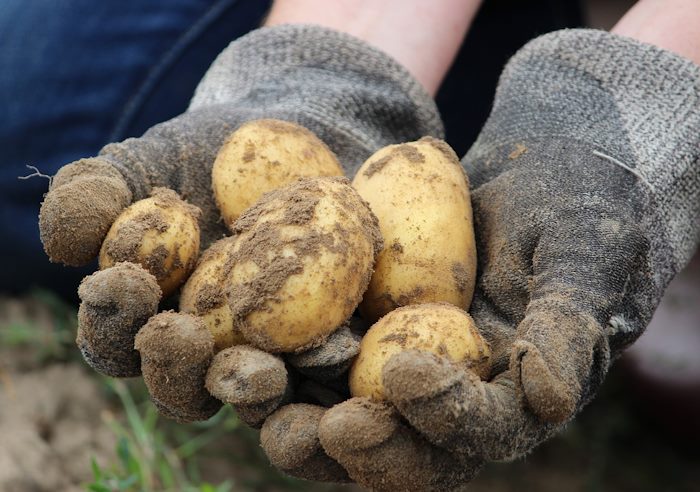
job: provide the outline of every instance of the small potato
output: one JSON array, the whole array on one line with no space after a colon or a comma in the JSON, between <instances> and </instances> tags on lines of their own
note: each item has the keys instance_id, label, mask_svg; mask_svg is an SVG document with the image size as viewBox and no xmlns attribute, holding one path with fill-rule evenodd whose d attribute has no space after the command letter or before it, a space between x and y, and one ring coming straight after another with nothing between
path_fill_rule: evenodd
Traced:
<instances>
[{"instance_id":1,"label":"small potato","mask_svg":"<svg viewBox=\"0 0 700 492\"><path fill-rule=\"evenodd\" d=\"M378 219L385 246L379 257L368 289L360 306L361 313L371 323L399 306L444 301L468 311L473 294L476 269L476 254L468 180L454 152L445 142L431 137L425 137L419 141L385 147L374 154L359 168L352 185L368 203Z\"/></svg>"},{"instance_id":2,"label":"small potato","mask_svg":"<svg viewBox=\"0 0 700 492\"><path fill-rule=\"evenodd\" d=\"M214 163L212 171L212 187L215 199L225 223L229 227L244 211L251 206L265 193L285 186L303 177L330 176L343 176L343 171L335 155L321 140L308 130L296 124L284 121L271 119L262 119L248 122L238 128L221 148Z\"/></svg>"},{"instance_id":3,"label":"small potato","mask_svg":"<svg viewBox=\"0 0 700 492\"><path fill-rule=\"evenodd\" d=\"M308 178L266 195L242 215L234 225L235 240L231 257L231 269L229 277L229 302L234 322L249 343L269 352L297 352L317 346L348 319L360 301L369 281L376 254L383 247L376 219L365 203L345 178Z\"/></svg>"},{"instance_id":4,"label":"small potato","mask_svg":"<svg viewBox=\"0 0 700 492\"><path fill-rule=\"evenodd\" d=\"M183 201L174 191L164 188L154 188L150 197L136 202L123 211L112 225L102 245L99 257L99 269L106 269L117 263L126 261L138 264L154 275L165 297L173 293L184 281L194 268L199 253L200 235L198 220L200 213L199 209Z\"/></svg>"},{"instance_id":5,"label":"small potato","mask_svg":"<svg viewBox=\"0 0 700 492\"><path fill-rule=\"evenodd\" d=\"M214 338L216 352L231 346L245 343L245 339L238 329L234 327L232 315L225 295L226 283L226 261L235 240L233 236L218 241L208 248L201 256L194 271L183 287L180 296L180 311L197 315L203 320Z\"/></svg>"},{"instance_id":6,"label":"small potato","mask_svg":"<svg viewBox=\"0 0 700 492\"><path fill-rule=\"evenodd\" d=\"M349 382L352 396L360 397L364 396L379 400L384 400L384 391L382 381L382 371L387 361L394 355L400 352L413 349L427 351L439 356L447 357L452 362L464 364L483 379L487 377L490 370L490 348L475 326L471 317L464 311L447 303L430 303L432 304L412 305L396 309L385 316L372 326L361 341L359 354L350 371Z\"/></svg>"}]
</instances>

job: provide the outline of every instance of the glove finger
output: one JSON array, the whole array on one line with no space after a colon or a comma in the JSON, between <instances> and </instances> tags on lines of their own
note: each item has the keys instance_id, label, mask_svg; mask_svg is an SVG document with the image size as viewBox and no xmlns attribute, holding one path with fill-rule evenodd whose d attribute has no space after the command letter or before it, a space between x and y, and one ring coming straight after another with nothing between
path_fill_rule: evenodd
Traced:
<instances>
[{"instance_id":1,"label":"glove finger","mask_svg":"<svg viewBox=\"0 0 700 492\"><path fill-rule=\"evenodd\" d=\"M217 413L222 404L205 389L205 378L214 354L214 340L201 318L187 314L169 311L160 313L153 317L140 329L135 338L135 347L140 353L143 378L152 399L162 414L183 423L207 419Z\"/></svg>"},{"instance_id":2,"label":"glove finger","mask_svg":"<svg viewBox=\"0 0 700 492\"><path fill-rule=\"evenodd\" d=\"M524 406L520 391L508 371L499 375L490 383L483 382L473 373L445 359L426 352L412 350L399 353L391 357L383 369L383 381L386 396L415 429L432 443L454 453L491 460L513 459L527 452L555 431L556 426L541 421Z\"/></svg>"},{"instance_id":3,"label":"glove finger","mask_svg":"<svg viewBox=\"0 0 700 492\"><path fill-rule=\"evenodd\" d=\"M516 330L510 321L490 300L484 293L478 285L470 308L470 312L478 330L488 343L491 350L491 375L490 379L508 369L513 344L517 338Z\"/></svg>"},{"instance_id":4,"label":"glove finger","mask_svg":"<svg viewBox=\"0 0 700 492\"><path fill-rule=\"evenodd\" d=\"M281 408L267 418L260 431L261 446L273 465L288 474L300 478L310 480L341 483L350 481L346 471L342 466L327 455L321 446L318 434L320 421L326 409L318 406L307 404L290 404Z\"/></svg>"},{"instance_id":5,"label":"glove finger","mask_svg":"<svg viewBox=\"0 0 700 492\"><path fill-rule=\"evenodd\" d=\"M327 382L338 378L348 370L352 362L359 352L360 341L361 337L353 333L347 323L330 335L323 344L315 348L296 354L290 354L286 356L287 362L304 375L320 382Z\"/></svg>"},{"instance_id":6,"label":"glove finger","mask_svg":"<svg viewBox=\"0 0 700 492\"><path fill-rule=\"evenodd\" d=\"M59 262L71 266L84 266L96 257L111 225L121 212L131 203L133 195L122 176L105 158L97 158L79 160L60 169L52 180L50 188L42 203L39 218L39 228L41 240L47 254L52 262Z\"/></svg>"},{"instance_id":7,"label":"glove finger","mask_svg":"<svg viewBox=\"0 0 700 492\"><path fill-rule=\"evenodd\" d=\"M589 210L561 212L557 222L542 235L533 256L531 293L524 319L519 325L511 359L511 368L531 410L542 419L551 422L565 422L596 392L610 365L609 331L607 327L614 325L613 318L619 312L627 289L642 267L642 259L648 247L636 224L613 219L602 210L592 216ZM639 326L627 324L622 331L640 333ZM631 318L637 320L643 318L638 315Z\"/></svg>"},{"instance_id":8,"label":"glove finger","mask_svg":"<svg viewBox=\"0 0 700 492\"><path fill-rule=\"evenodd\" d=\"M338 461L348 472L350 477L359 484L371 490L382 491L406 490L411 491L435 491L452 490L465 484L474 477L482 465L482 460L461 460L455 455L433 445L401 421L397 412L390 405L365 398L352 398L326 411L320 422L319 435L322 446L330 456Z\"/></svg>"},{"instance_id":9,"label":"glove finger","mask_svg":"<svg viewBox=\"0 0 700 492\"><path fill-rule=\"evenodd\" d=\"M139 353L134 349L134 338L139 330L157 311L161 293L156 278L140 266L132 263L118 263L113 267L97 272L83 279L78 290L81 302L78 314L78 328L76 342L86 362L100 373L114 377L133 377L141 374L141 361ZM135 304L134 299L140 300Z\"/></svg>"},{"instance_id":10,"label":"glove finger","mask_svg":"<svg viewBox=\"0 0 700 492\"><path fill-rule=\"evenodd\" d=\"M215 355L207 372L205 385L209 393L219 400L232 406L243 421L252 427L259 428L268 416L287 400L291 394L291 384L284 362L278 357L246 345L236 345L221 351Z\"/></svg>"},{"instance_id":11,"label":"glove finger","mask_svg":"<svg viewBox=\"0 0 700 492\"><path fill-rule=\"evenodd\" d=\"M579 308L560 298L549 297L533 301L528 309L528 313L518 329L520 337L514 344L510 364L515 382L524 397L524 403L544 422L562 423L571 418L585 400L584 396L592 394L602 381L610 362L610 351L606 334L598 321L590 315L580 312Z\"/></svg>"},{"instance_id":12,"label":"glove finger","mask_svg":"<svg viewBox=\"0 0 700 492\"><path fill-rule=\"evenodd\" d=\"M200 225L204 245L223 235L225 229L218 219L219 215L211 191L211 169L217 153L224 141L241 122L241 116L230 110L207 108L187 113L153 127L140 138L132 138L105 146L97 157L80 160L63 167L54 178L40 210L40 234L45 249L51 260L73 266L85 265L95 258L110 227L119 214L134 200L146 198L154 187L159 186L175 190L187 201L202 209Z\"/></svg>"},{"instance_id":13,"label":"glove finger","mask_svg":"<svg viewBox=\"0 0 700 492\"><path fill-rule=\"evenodd\" d=\"M225 233L225 228L219 219L220 215L215 203L211 189L211 170L217 153L227 138L244 121L241 114L226 106L218 106L189 111L172 119L154 126L138 138L132 138L105 146L98 157L109 161L123 176L134 196L135 200L147 197L153 187L165 187L176 191L185 200L201 209L202 215L200 222L203 244L207 245Z\"/></svg>"}]
</instances>

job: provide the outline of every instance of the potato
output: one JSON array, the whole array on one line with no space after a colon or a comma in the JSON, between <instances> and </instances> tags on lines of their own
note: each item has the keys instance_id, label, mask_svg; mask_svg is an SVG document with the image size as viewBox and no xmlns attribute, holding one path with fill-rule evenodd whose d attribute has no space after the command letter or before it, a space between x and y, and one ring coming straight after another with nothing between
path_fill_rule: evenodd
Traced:
<instances>
[{"instance_id":1,"label":"potato","mask_svg":"<svg viewBox=\"0 0 700 492\"><path fill-rule=\"evenodd\" d=\"M200 213L198 208L183 201L174 191L164 188L154 188L150 197L136 202L124 210L117 218L111 227L102 245L99 256L99 269L106 269L120 262L130 262L138 264L155 276L164 296L172 294L193 270L199 253L200 235L198 220Z\"/></svg>"},{"instance_id":2,"label":"potato","mask_svg":"<svg viewBox=\"0 0 700 492\"><path fill-rule=\"evenodd\" d=\"M180 296L180 311L197 315L203 320L214 338L216 352L233 345L245 343L245 340L239 330L234 327L231 312L225 295L226 283L226 262L235 238L227 237L216 242L205 251L200 258L194 271L183 287Z\"/></svg>"},{"instance_id":3,"label":"potato","mask_svg":"<svg viewBox=\"0 0 700 492\"><path fill-rule=\"evenodd\" d=\"M374 154L359 168L352 185L368 203L378 219L385 246L377 261L369 287L360 306L361 314L372 323L398 306L444 301L468 311L473 294L476 269L476 254L468 180L455 154L445 142L431 137L425 137L419 141L385 147Z\"/></svg>"},{"instance_id":4,"label":"potato","mask_svg":"<svg viewBox=\"0 0 700 492\"><path fill-rule=\"evenodd\" d=\"M238 219L233 228L236 237L233 247L229 278L229 303L235 324L249 343L269 352L297 352L320 345L326 337L344 323L358 305L369 281L376 254L383 247L376 218L346 178L308 178L266 195Z\"/></svg>"},{"instance_id":5,"label":"potato","mask_svg":"<svg viewBox=\"0 0 700 492\"><path fill-rule=\"evenodd\" d=\"M350 370L349 381L352 396L360 397L364 396L379 400L385 399L382 381L382 371L387 361L394 355L403 351L414 349L430 352L436 355L447 357L450 361L463 364L485 380L490 370L490 347L478 331L471 317L464 311L447 303L429 303L398 308L385 316L370 328L361 341L359 354Z\"/></svg>"},{"instance_id":6,"label":"potato","mask_svg":"<svg viewBox=\"0 0 700 492\"><path fill-rule=\"evenodd\" d=\"M248 122L237 129L220 149L212 169L212 187L215 199L225 223L229 227L245 210L251 206L266 192L280 188L303 177L332 176L343 176L343 171L334 153L310 131L296 124L279 120L263 119Z\"/></svg>"}]
</instances>

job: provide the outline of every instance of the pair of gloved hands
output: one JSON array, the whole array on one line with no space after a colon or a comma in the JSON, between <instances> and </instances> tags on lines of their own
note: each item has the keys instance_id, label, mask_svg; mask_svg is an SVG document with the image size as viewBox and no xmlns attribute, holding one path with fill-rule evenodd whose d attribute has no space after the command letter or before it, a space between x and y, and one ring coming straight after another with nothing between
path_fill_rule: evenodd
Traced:
<instances>
[{"instance_id":1,"label":"pair of gloved hands","mask_svg":"<svg viewBox=\"0 0 700 492\"><path fill-rule=\"evenodd\" d=\"M700 67L669 52L600 31L574 30L553 33L534 40L513 57L503 72L490 118L463 162L471 182L478 256L478 278L471 314L492 348L495 363L487 383L463 369L424 353L398 354L391 359L382 374L389 404L354 398L331 408L291 405L278 409L263 426L262 444L272 462L288 472L308 479L351 480L375 490L449 490L470 480L485 461L518 457L558 431L593 397L614 358L643 332L670 278L688 262L700 236ZM133 200L144 198L153 186L168 186L202 209L204 244L224 233L210 190L210 169L221 143L241 122L264 117L294 121L312 130L336 152L349 177L376 148L429 135L442 136L441 122L434 103L408 73L386 55L349 36L311 25L262 28L232 43L210 67L186 114L152 128L143 137L105 146L98 157L73 164L59 173L50 193L86 185L75 177L97 169L110 179L99 181L99 194L115 197L108 208L90 211L87 227L66 212L62 231L52 231L48 247L68 251L65 262L81 263L95 255L100 245L88 239L98 230L106 232L117 214ZM305 368L324 357L309 357Z\"/></svg>"}]
</instances>

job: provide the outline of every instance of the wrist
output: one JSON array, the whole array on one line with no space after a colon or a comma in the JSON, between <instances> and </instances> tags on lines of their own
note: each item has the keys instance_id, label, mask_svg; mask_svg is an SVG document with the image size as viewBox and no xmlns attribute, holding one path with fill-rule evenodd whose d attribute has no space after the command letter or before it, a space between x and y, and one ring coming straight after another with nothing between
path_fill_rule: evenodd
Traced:
<instances>
[{"instance_id":1,"label":"wrist","mask_svg":"<svg viewBox=\"0 0 700 492\"><path fill-rule=\"evenodd\" d=\"M441 0L434 2L425 2L421 0L390 0L379 2L372 0L335 1L330 4L325 0L276 0L264 25L271 26L283 24L315 24L351 35L362 40L392 57L408 70L433 97L436 93L459 48L479 5L482 0Z\"/></svg>"},{"instance_id":2,"label":"wrist","mask_svg":"<svg viewBox=\"0 0 700 492\"><path fill-rule=\"evenodd\" d=\"M364 42L347 34L315 25L284 25L258 29L234 41L218 57L198 86L189 108L190 113L209 110L221 115L231 113L247 120L259 118L275 118L295 122L311 130L336 153L348 176L372 153L379 148L392 143L414 140L426 135L442 137L443 127L435 103L418 82L395 60Z\"/></svg>"},{"instance_id":3,"label":"wrist","mask_svg":"<svg viewBox=\"0 0 700 492\"><path fill-rule=\"evenodd\" d=\"M611 31L616 34L637 40L678 54L700 65L700 38L697 27L700 22L700 3L696 0L640 0L620 20Z\"/></svg>"}]
</instances>

